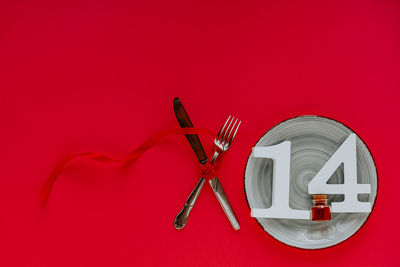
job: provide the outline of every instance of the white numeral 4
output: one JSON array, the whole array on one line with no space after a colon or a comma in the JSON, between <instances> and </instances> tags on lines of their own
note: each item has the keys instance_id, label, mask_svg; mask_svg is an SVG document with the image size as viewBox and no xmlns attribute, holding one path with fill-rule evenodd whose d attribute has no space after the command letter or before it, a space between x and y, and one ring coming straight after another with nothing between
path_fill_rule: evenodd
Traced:
<instances>
[{"instance_id":1,"label":"white numeral 4","mask_svg":"<svg viewBox=\"0 0 400 267\"><path fill-rule=\"evenodd\" d=\"M315 176L308 185L308 194L344 194L344 202L332 202L332 212L371 212L371 202L360 202L358 199L358 194L367 194L371 193L371 184L357 184L356 138L356 134L350 134L349 136ZM327 182L332 175L343 162L344 166L344 184L327 184Z\"/></svg>"}]
</instances>

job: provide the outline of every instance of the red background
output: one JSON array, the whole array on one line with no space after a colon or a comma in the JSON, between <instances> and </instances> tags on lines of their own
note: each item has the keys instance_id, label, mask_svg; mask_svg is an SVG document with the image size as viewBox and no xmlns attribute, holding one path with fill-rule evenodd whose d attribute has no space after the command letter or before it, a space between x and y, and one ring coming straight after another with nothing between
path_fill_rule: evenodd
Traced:
<instances>
[{"instance_id":1,"label":"red background","mask_svg":"<svg viewBox=\"0 0 400 267\"><path fill-rule=\"evenodd\" d=\"M0 2L0 168L0 266L235 266L306 266L324 263L328 266L395 266L398 261L399 215L395 212L400 184L398 161L400 58L400 5L398 1L96 1L5 1ZM248 154L256 140L268 129L286 118L304 114L316 114L334 118L348 125L362 137L373 153L379 173L379 192L375 208L368 221L356 236L335 247L317 251L308 251L292 248L278 242L264 232L250 215L243 189L243 173ZM67 167L56 183L47 206L43 208L37 196L44 181L59 160L71 153L90 151L121 157L162 129L178 127L171 107L174 96L180 96L195 126L217 130L230 113L244 120L234 145L224 158L220 171L221 181L241 224L240 232L232 229L209 187L204 187L185 230L176 231L172 221L200 175L199 164L184 137L171 137L150 150L132 166L104 165L84 159L75 161ZM212 138L201 136L208 153L212 153Z\"/></svg>"}]
</instances>

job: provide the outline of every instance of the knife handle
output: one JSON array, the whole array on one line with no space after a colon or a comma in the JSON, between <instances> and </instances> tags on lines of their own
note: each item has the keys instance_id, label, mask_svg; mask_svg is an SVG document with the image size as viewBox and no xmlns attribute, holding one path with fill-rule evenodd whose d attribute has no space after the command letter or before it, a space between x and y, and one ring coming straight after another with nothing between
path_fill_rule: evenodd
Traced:
<instances>
[{"instance_id":1,"label":"knife handle","mask_svg":"<svg viewBox=\"0 0 400 267\"><path fill-rule=\"evenodd\" d=\"M232 226L235 230L239 230L240 226L237 219L235 214L225 193L217 177L213 178L214 179L209 180L210 185L218 200Z\"/></svg>"},{"instance_id":2,"label":"knife handle","mask_svg":"<svg viewBox=\"0 0 400 267\"><path fill-rule=\"evenodd\" d=\"M187 199L183 208L182 209L175 218L174 223L174 227L177 229L182 229L186 224L190 213L195 203L204 184L205 180L206 179L202 177L197 184Z\"/></svg>"}]
</instances>

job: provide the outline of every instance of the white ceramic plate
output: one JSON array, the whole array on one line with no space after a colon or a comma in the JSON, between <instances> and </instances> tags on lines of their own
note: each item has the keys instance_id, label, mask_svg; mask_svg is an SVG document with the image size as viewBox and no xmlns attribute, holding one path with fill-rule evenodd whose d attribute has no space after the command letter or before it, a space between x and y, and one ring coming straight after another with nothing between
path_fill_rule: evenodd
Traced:
<instances>
[{"instance_id":1,"label":"white ceramic plate","mask_svg":"<svg viewBox=\"0 0 400 267\"><path fill-rule=\"evenodd\" d=\"M307 192L307 186L309 182L344 141L353 131L344 125L334 120L317 116L300 116L282 122L271 129L259 139L255 146L268 146L277 144L287 140L291 141L290 203L291 208L310 210L312 204L311 197ZM324 222L314 222L310 220L277 219L269 218L255 218L265 231L278 240L288 245L305 249L320 249L335 245L347 239L358 231L366 221L370 213L332 213L332 220ZM249 157L245 172L245 193L250 208L267 208L271 206L272 177L272 161L268 159L255 158ZM357 169L358 183L364 183L371 184L371 194L359 194L359 201L367 201L374 205L377 193L377 174L375 164L371 154L364 142L357 135ZM333 175L327 183L343 183L343 165ZM343 201L343 195L329 195L327 200L338 202Z\"/></svg>"}]
</instances>

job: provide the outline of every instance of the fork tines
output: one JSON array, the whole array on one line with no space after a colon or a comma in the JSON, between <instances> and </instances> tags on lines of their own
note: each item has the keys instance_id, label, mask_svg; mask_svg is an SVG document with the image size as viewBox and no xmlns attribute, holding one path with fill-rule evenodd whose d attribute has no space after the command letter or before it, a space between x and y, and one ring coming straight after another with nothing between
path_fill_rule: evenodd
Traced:
<instances>
[{"instance_id":1,"label":"fork tines","mask_svg":"<svg viewBox=\"0 0 400 267\"><path fill-rule=\"evenodd\" d=\"M236 119L232 116L230 115L226 121L224 125L218 133L217 137L221 142L222 144L226 144L230 145L232 142L234 138L241 123L236 117Z\"/></svg>"}]
</instances>

